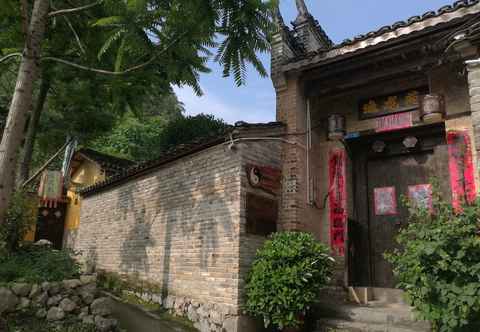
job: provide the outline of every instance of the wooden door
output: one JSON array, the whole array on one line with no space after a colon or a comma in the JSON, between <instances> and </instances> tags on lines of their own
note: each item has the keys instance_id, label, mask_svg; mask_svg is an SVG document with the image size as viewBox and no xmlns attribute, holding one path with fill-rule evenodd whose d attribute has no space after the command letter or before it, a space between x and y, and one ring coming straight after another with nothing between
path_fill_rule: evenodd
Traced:
<instances>
[{"instance_id":1,"label":"wooden door","mask_svg":"<svg viewBox=\"0 0 480 332\"><path fill-rule=\"evenodd\" d=\"M36 228L35 241L45 239L53 243L53 249L61 250L63 245L64 223L65 207L62 203L57 209L52 209L44 208L39 210L41 210L37 220Z\"/></svg>"},{"instance_id":2,"label":"wooden door","mask_svg":"<svg viewBox=\"0 0 480 332\"><path fill-rule=\"evenodd\" d=\"M422 151L368 160L367 165L367 174L371 255L373 287L395 288L397 282L394 278L391 265L384 259L384 254L393 250L398 247L395 239L400 229L408 224L409 212L404 203L404 198L418 197L433 190L431 181L435 178L439 179L443 183L448 182L448 159L446 146L438 146L432 150ZM429 204L429 200L424 203Z\"/></svg>"}]
</instances>

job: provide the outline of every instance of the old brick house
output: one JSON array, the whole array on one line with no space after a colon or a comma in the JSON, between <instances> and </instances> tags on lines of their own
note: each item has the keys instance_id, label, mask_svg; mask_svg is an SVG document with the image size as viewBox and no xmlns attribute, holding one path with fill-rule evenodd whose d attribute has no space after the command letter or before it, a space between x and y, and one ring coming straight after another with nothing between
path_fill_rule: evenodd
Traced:
<instances>
[{"instance_id":1,"label":"old brick house","mask_svg":"<svg viewBox=\"0 0 480 332\"><path fill-rule=\"evenodd\" d=\"M249 331L240 318L244 279L256 249L265 241L264 235L274 230L297 230L311 232L331 247L338 259L337 286L366 291L363 301L390 293L383 291L396 287L391 269L382 254L394 246L393 239L400 226L406 222L407 211L401 203L401 196L409 197L418 204L429 204L435 177L443 197L458 207L462 201L475 199L478 187L478 150L480 146L480 75L479 31L480 1L461 1L335 45L312 16L302 0L297 0L298 16L291 29L285 25L279 12L276 18L279 29L272 40L272 78L277 94L277 123L258 125L240 124L223 135L180 147L158 160L130 169L127 173L106 180L82 191L83 199L80 227L71 246L100 269L134 275L158 284L165 294L181 299L179 309L187 313L194 304L209 307L207 315L194 315L203 325L203 330Z\"/></svg>"},{"instance_id":2,"label":"old brick house","mask_svg":"<svg viewBox=\"0 0 480 332\"><path fill-rule=\"evenodd\" d=\"M474 200L478 186L478 150L480 146L480 1L466 0L429 12L334 45L319 24L308 11L303 0L297 0L298 16L289 29L278 12L277 21L280 28L273 41L272 62L272 77L277 95L277 120L285 124L288 137L299 142L298 146L284 145L282 154L283 186L279 223L279 228L311 231L321 240L329 244L340 259L338 280L339 285L378 288L395 288L395 283L390 266L383 257L383 253L394 247L393 239L400 226L406 222L407 210L401 203L401 197L406 196L420 204L430 204L433 177L438 180L443 197L458 207L463 200Z\"/></svg>"}]
</instances>

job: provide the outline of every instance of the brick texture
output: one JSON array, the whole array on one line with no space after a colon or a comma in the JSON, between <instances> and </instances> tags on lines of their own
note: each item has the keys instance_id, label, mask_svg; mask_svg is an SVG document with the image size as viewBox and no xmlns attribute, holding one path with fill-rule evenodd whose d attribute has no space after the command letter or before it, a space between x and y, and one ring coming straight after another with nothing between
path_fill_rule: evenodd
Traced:
<instances>
[{"instance_id":1,"label":"brick texture","mask_svg":"<svg viewBox=\"0 0 480 332\"><path fill-rule=\"evenodd\" d=\"M78 251L99 269L136 276L160 286L164 293L176 296L186 296L196 301L226 306L239 310L241 290L245 274L257 248L263 243L264 238L247 235L245 231L245 192L248 188L245 171L245 162L254 162L277 167L280 162L280 143L263 141L237 144L233 150L229 150L226 145L220 145L181 159L142 177L84 198L82 206L80 229L70 238L69 246Z\"/></svg>"},{"instance_id":2,"label":"brick texture","mask_svg":"<svg viewBox=\"0 0 480 332\"><path fill-rule=\"evenodd\" d=\"M472 119L474 135L475 145L477 152L477 156L479 155L480 145L480 64L473 64L467 66L468 70L468 78L470 101L470 106L472 114ZM477 168L480 164L477 159Z\"/></svg>"}]
</instances>

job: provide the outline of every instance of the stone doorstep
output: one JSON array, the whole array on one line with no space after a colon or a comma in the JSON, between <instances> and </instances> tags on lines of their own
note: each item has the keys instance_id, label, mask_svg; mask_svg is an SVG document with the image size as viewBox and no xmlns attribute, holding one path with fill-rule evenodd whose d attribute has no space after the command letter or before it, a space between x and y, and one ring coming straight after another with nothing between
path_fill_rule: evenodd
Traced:
<instances>
[{"instance_id":1,"label":"stone doorstep","mask_svg":"<svg viewBox=\"0 0 480 332\"><path fill-rule=\"evenodd\" d=\"M327 302L319 303L317 316L321 319L334 320L356 323L361 325L374 326L378 325L383 327L387 326L392 327L416 329L416 331L430 331L430 323L416 320L410 307L402 304L393 304L387 305L380 303L373 305L366 306L351 304L332 304ZM384 328L382 332L386 330Z\"/></svg>"},{"instance_id":2,"label":"stone doorstep","mask_svg":"<svg viewBox=\"0 0 480 332\"><path fill-rule=\"evenodd\" d=\"M332 330L336 332L427 332L432 330L428 327L423 327L403 325L404 326L399 325L379 324L357 322L345 320L333 319L322 319L317 321L317 327L315 332L331 332Z\"/></svg>"}]
</instances>

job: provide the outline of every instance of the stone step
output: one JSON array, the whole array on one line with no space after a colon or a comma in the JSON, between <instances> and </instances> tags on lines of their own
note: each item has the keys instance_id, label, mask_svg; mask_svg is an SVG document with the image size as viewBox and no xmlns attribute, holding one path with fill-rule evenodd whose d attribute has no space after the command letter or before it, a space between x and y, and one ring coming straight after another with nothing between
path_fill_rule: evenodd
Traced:
<instances>
[{"instance_id":1,"label":"stone step","mask_svg":"<svg viewBox=\"0 0 480 332\"><path fill-rule=\"evenodd\" d=\"M327 302L318 303L316 310L318 319L338 319L352 322L370 324L378 324L383 326L387 325L392 326L409 326L418 328L418 331L429 331L431 325L427 322L421 321L417 321L410 307L402 304L396 304L384 305L383 303L375 305L375 302L369 305L339 304L338 303L333 305Z\"/></svg>"},{"instance_id":2,"label":"stone step","mask_svg":"<svg viewBox=\"0 0 480 332\"><path fill-rule=\"evenodd\" d=\"M396 325L386 324L376 323L378 324L352 321L337 319L322 319L317 322L317 327L315 332L380 332L427 332L432 330L428 327L421 327L414 325Z\"/></svg>"},{"instance_id":3,"label":"stone step","mask_svg":"<svg viewBox=\"0 0 480 332\"><path fill-rule=\"evenodd\" d=\"M406 301L405 295L404 291L399 289L381 288L372 288L369 290L373 293L372 294L374 301L376 301L384 303L397 304L401 304L408 305Z\"/></svg>"}]
</instances>

